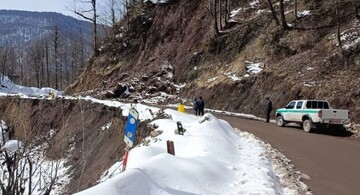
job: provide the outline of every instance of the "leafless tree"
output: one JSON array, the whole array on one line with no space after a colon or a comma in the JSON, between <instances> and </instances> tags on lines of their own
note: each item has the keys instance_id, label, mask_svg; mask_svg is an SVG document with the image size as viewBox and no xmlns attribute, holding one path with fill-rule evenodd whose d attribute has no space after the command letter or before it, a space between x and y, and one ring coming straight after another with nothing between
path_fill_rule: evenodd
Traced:
<instances>
[{"instance_id":1,"label":"leafless tree","mask_svg":"<svg viewBox=\"0 0 360 195\"><path fill-rule=\"evenodd\" d=\"M61 73L60 64L60 59L61 55L60 50L60 33L59 29L57 25L55 25L53 31L52 40L53 54L53 58L55 67L55 88L59 89L60 85L60 77Z\"/></svg>"},{"instance_id":2,"label":"leafless tree","mask_svg":"<svg viewBox=\"0 0 360 195\"><path fill-rule=\"evenodd\" d=\"M218 0L218 7L219 5L218 10L218 19L217 19L219 22L220 30L223 30L222 18L223 14L222 4L222 0Z\"/></svg>"},{"instance_id":3,"label":"leafless tree","mask_svg":"<svg viewBox=\"0 0 360 195\"><path fill-rule=\"evenodd\" d=\"M295 22L298 18L298 13L297 15L298 11L298 1L296 0L294 0L294 16Z\"/></svg>"},{"instance_id":4,"label":"leafless tree","mask_svg":"<svg viewBox=\"0 0 360 195\"><path fill-rule=\"evenodd\" d=\"M18 149L14 150L4 147L6 142L10 140L14 141L14 136L10 133L15 129L8 127L0 128L0 134L2 139L0 139L0 162L3 166L0 166L0 194L9 195L27 194L29 195L33 194L35 189L41 194L50 194L54 186L58 179L59 160L51 161L51 166L46 166L44 169L44 161L40 159L37 155L39 152L34 151L31 146L31 142L28 140L23 140L22 145L18 145Z\"/></svg>"},{"instance_id":5,"label":"leafless tree","mask_svg":"<svg viewBox=\"0 0 360 195\"><path fill-rule=\"evenodd\" d=\"M7 45L3 46L5 47L0 48L0 61L1 71L2 75L6 75L6 70L8 63L9 59L9 55L10 47Z\"/></svg>"},{"instance_id":6,"label":"leafless tree","mask_svg":"<svg viewBox=\"0 0 360 195\"><path fill-rule=\"evenodd\" d=\"M338 44L340 48L342 47L341 38L341 33L340 29L341 23L340 16L339 5L338 0L334 0L335 7L336 11L337 23L337 38Z\"/></svg>"},{"instance_id":7,"label":"leafless tree","mask_svg":"<svg viewBox=\"0 0 360 195\"><path fill-rule=\"evenodd\" d=\"M229 0L225 0L225 26L229 25L228 24L228 22L230 15L230 5Z\"/></svg>"},{"instance_id":8,"label":"leafless tree","mask_svg":"<svg viewBox=\"0 0 360 195\"><path fill-rule=\"evenodd\" d=\"M354 4L355 8L355 14L358 19L360 19L360 1L359 0L355 0Z\"/></svg>"},{"instance_id":9,"label":"leafless tree","mask_svg":"<svg viewBox=\"0 0 360 195\"><path fill-rule=\"evenodd\" d=\"M46 82L48 87L52 86L51 85L50 80L50 48L49 43L46 39L45 44L45 57L46 73Z\"/></svg>"},{"instance_id":10,"label":"leafless tree","mask_svg":"<svg viewBox=\"0 0 360 195\"><path fill-rule=\"evenodd\" d=\"M213 19L214 32L214 36L217 37L219 35L218 20L218 0L209 0L209 12L211 15Z\"/></svg>"},{"instance_id":11,"label":"leafless tree","mask_svg":"<svg viewBox=\"0 0 360 195\"><path fill-rule=\"evenodd\" d=\"M279 21L273 6L271 0L267 0L267 2L271 11L273 18L278 26L279 25L280 25Z\"/></svg>"},{"instance_id":12,"label":"leafless tree","mask_svg":"<svg viewBox=\"0 0 360 195\"><path fill-rule=\"evenodd\" d=\"M284 4L284 0L279 0L280 6L280 12L281 20L282 28L285 30L291 29L290 28L287 23L286 20L285 13Z\"/></svg>"},{"instance_id":13,"label":"leafless tree","mask_svg":"<svg viewBox=\"0 0 360 195\"><path fill-rule=\"evenodd\" d=\"M97 1L95 0L76 0L75 6L74 13L87 20L93 23L93 50L95 54L98 54L98 42L97 23L97 19L99 16L97 13ZM76 3L86 4L90 4L91 9L80 9L76 7ZM89 13L91 14L88 14Z\"/></svg>"},{"instance_id":14,"label":"leafless tree","mask_svg":"<svg viewBox=\"0 0 360 195\"><path fill-rule=\"evenodd\" d=\"M124 11L125 7L125 2L122 0L108 0L104 1L100 10L98 11L102 13L100 17L103 23L109 26L114 27L117 22L119 21L123 14L122 12Z\"/></svg>"},{"instance_id":15,"label":"leafless tree","mask_svg":"<svg viewBox=\"0 0 360 195\"><path fill-rule=\"evenodd\" d=\"M43 66L43 46L41 41L35 41L30 48L28 55L28 62L32 70L33 75L30 77L34 78L31 80L34 80L37 87L43 87L43 81L42 83L43 75L43 71L42 71L44 67Z\"/></svg>"}]
</instances>

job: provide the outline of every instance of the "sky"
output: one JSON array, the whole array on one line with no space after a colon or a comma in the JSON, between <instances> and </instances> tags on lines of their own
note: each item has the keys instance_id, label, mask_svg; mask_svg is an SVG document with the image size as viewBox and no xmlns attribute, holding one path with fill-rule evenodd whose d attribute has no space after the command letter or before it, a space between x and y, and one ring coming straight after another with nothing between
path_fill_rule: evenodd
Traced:
<instances>
[{"instance_id":1,"label":"sky","mask_svg":"<svg viewBox=\"0 0 360 195\"><path fill-rule=\"evenodd\" d=\"M82 195L100 194L155 195L166 195L171 194L175 195L216 194L261 194L294 195L298 194L296 185L290 186L284 183L284 176L288 175L275 168L280 165L274 165L267 154L267 148L263 142L251 134L234 129L228 122L218 119L211 113L207 113L202 117L184 113L171 109L164 110L165 113L172 117L153 120L160 109L139 103L134 105L112 100L101 100L90 97L78 97L65 96L61 98L72 99L82 99L92 102L100 103L110 107L121 107L122 115L128 116L130 107L134 107L139 114L138 120L152 120L151 124L156 127L155 131L161 132L158 136L145 138L146 142L130 149L126 170L121 173L123 161L118 161L106 171L102 175L99 179L99 184L77 194ZM7 96L11 90L11 95L18 94L20 98L29 98L50 99L47 95L49 88L44 89L30 88L13 84L7 77L2 77L1 81L3 86L0 90L0 95ZM46 144L31 151L32 161L42 163L34 165L51 168L52 162L44 158L41 151L47 148ZM65 184L70 183L69 167L64 166L69 159L62 159L56 162L59 166L58 182ZM42 194L43 190L37 183L46 183L47 177L35 177L32 181L35 189L34 194ZM12 151L18 150L18 140L8 140L4 145L5 149ZM175 155L167 154L166 140L174 141ZM184 136L174 133L180 120L185 130ZM60 194L65 185L55 185L54 194ZM110 122L100 129L105 132L112 124ZM1 121L1 128L6 128L5 122ZM50 129L49 136L53 134Z\"/></svg>"},{"instance_id":2,"label":"sky","mask_svg":"<svg viewBox=\"0 0 360 195\"><path fill-rule=\"evenodd\" d=\"M77 16L69 10L73 7L73 0L0 0L0 9L17 10L33 11L37 11L41 12L43 11L52 12L56 12L61 13L65 15L69 15L77 18Z\"/></svg>"}]
</instances>

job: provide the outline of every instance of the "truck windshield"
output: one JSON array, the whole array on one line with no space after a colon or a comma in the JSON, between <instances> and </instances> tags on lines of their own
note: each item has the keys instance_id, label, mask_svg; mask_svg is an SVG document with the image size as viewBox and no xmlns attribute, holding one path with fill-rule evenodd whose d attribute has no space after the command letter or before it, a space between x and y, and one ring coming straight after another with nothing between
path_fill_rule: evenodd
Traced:
<instances>
[{"instance_id":1,"label":"truck windshield","mask_svg":"<svg viewBox=\"0 0 360 195\"><path fill-rule=\"evenodd\" d=\"M295 102L290 102L286 107L286 109L294 109L296 102L294 101Z\"/></svg>"}]
</instances>

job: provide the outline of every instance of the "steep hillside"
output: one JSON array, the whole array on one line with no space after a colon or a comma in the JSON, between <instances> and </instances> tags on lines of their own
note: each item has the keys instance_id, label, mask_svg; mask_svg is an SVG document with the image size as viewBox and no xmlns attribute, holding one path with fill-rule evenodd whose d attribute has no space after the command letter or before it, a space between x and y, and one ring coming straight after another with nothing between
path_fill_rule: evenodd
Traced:
<instances>
[{"instance_id":1,"label":"steep hillside","mask_svg":"<svg viewBox=\"0 0 360 195\"><path fill-rule=\"evenodd\" d=\"M174 92L176 84L183 83L187 84L178 92L181 97L191 98L196 95L204 97L207 107L263 115L263 102L266 96L271 98L276 107L281 107L293 99L327 99L336 107L350 109L351 119L356 122L360 122L359 91L360 46L359 42L360 21L355 12L355 2L350 0L339 3L339 20L337 20L336 7L333 2L321 1L303 1L298 3L298 19L293 18L293 1L285 1L286 20L291 29L284 29L274 21L266 1L246 1L238 5L234 1L230 1L233 10L230 24L223 29L218 36L214 36L212 15L208 7L208 1L179 0L157 5L150 3L141 4L129 11L129 15L113 29L113 32L104 43L99 56L93 56L80 78L65 91L70 94L85 93L106 98L104 94L108 89L114 91L119 83L129 85L135 99L141 99L140 94L147 94L162 91L169 93ZM337 25L340 21L341 47L337 43ZM280 21L279 1L273 1L275 10ZM174 77L164 80L165 73L173 73ZM164 72L164 65L169 69ZM252 71L254 67L259 71Z\"/></svg>"},{"instance_id":2,"label":"steep hillside","mask_svg":"<svg viewBox=\"0 0 360 195\"><path fill-rule=\"evenodd\" d=\"M94 185L98 180L103 172L106 170L123 156L125 143L121 141L123 139L126 117L121 115L121 109L116 107L110 107L105 105L83 100L75 100L57 99L53 100L39 99L22 99L15 97L2 97L0 103L0 108L1 120L5 120L10 125L14 131L14 137L22 141L26 147L30 148L30 145L40 146L45 144L44 155L47 159L55 160L66 159L66 164L70 178L69 184L64 181L56 181L56 185L63 184L67 192L64 194L71 194L88 188ZM141 122L138 127L142 132L136 136L136 144L140 143L141 139L149 135L150 129L146 129L146 122Z\"/></svg>"}]
</instances>

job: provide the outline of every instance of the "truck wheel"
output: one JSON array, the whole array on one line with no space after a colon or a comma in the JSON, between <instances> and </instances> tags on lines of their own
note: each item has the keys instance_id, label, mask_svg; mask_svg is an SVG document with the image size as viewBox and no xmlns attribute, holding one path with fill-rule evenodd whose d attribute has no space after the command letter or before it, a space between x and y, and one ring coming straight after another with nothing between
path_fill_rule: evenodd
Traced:
<instances>
[{"instance_id":1,"label":"truck wheel","mask_svg":"<svg viewBox=\"0 0 360 195\"><path fill-rule=\"evenodd\" d=\"M303 121L303 125L301 126L303 126L303 130L308 133L311 131L311 120L310 119L306 119Z\"/></svg>"},{"instance_id":2,"label":"truck wheel","mask_svg":"<svg viewBox=\"0 0 360 195\"><path fill-rule=\"evenodd\" d=\"M285 125L285 123L283 118L281 115L277 117L276 120L276 124L280 127L286 126Z\"/></svg>"}]
</instances>

